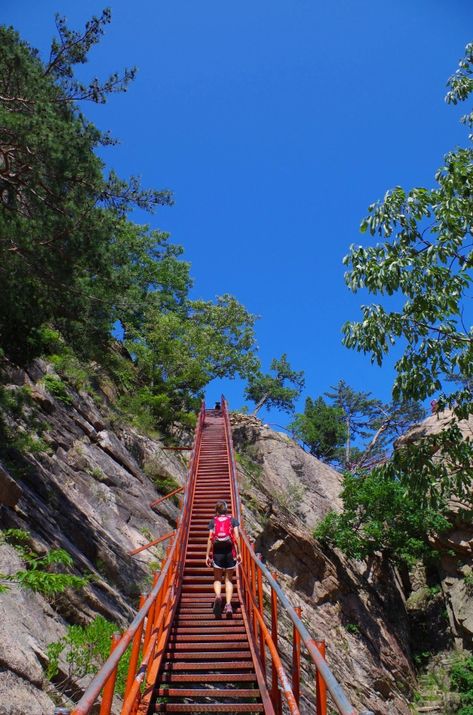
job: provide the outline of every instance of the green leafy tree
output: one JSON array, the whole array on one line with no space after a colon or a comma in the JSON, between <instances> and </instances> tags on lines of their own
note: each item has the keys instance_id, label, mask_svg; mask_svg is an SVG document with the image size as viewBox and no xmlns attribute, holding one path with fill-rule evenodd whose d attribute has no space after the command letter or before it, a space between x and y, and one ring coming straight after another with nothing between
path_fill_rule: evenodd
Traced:
<instances>
[{"instance_id":1,"label":"green leafy tree","mask_svg":"<svg viewBox=\"0 0 473 715\"><path fill-rule=\"evenodd\" d=\"M185 412L196 408L203 396L203 388L214 378L239 375L246 377L259 366L254 353L254 326L255 318L236 299L229 295L220 296L215 303L204 301L184 301L180 307L168 311L163 309L159 294L152 292L141 328L129 330L125 344L136 360L139 388L135 395L135 401L157 419L163 422L175 421L183 418Z\"/></svg>"},{"instance_id":2,"label":"green leafy tree","mask_svg":"<svg viewBox=\"0 0 473 715\"><path fill-rule=\"evenodd\" d=\"M381 405L380 401L372 397L370 392L356 391L347 384L344 380L340 380L336 386L331 387L332 392L324 393L332 402L334 407L340 410L343 415L345 423L345 446L343 452L339 454L341 463L348 468L352 460L360 455L360 449L352 447L356 438L367 439L372 433L372 420L379 412Z\"/></svg>"},{"instance_id":3,"label":"green leafy tree","mask_svg":"<svg viewBox=\"0 0 473 715\"><path fill-rule=\"evenodd\" d=\"M46 671L46 675L49 680L54 680L55 685L59 690L70 694L71 679L75 681L95 675L106 661L110 653L111 637L119 631L116 624L100 616L96 616L91 622L84 626L78 625L69 625L65 636L57 641L50 643L47 648L48 665ZM130 647L120 660L117 671L116 689L119 694L123 696L127 679L130 656ZM60 661L61 655L67 664L67 672L61 674L61 666Z\"/></svg>"},{"instance_id":4,"label":"green leafy tree","mask_svg":"<svg viewBox=\"0 0 473 715\"><path fill-rule=\"evenodd\" d=\"M177 420L192 422L188 412L196 408L204 386L215 377L253 374L259 365L255 355L254 318L233 296L224 295L214 302L189 299L189 264L182 260L182 247L169 243L169 235L129 221L128 214L137 207L149 211L173 203L170 191L144 190L134 176L125 181L112 172L105 175L103 162L96 153L100 146L114 144L110 136L99 131L81 112L84 100L103 104L111 93L124 91L135 75L134 69L86 84L76 78L76 67L87 63L88 53L99 41L112 16L107 9L98 17L93 17L79 33L68 28L64 19L57 16L58 39L53 40L49 57L45 61L10 28L0 27L0 280L0 345L8 356L21 364L40 354L48 353L60 373L77 372L77 360L93 361L109 370L122 392L122 404L149 426L157 421L164 425ZM64 401L67 396L57 379L48 382L48 389ZM113 329L119 325L123 334L120 345L113 339Z\"/></svg>"},{"instance_id":5,"label":"green leafy tree","mask_svg":"<svg viewBox=\"0 0 473 715\"><path fill-rule=\"evenodd\" d=\"M360 229L379 241L373 245L352 247L349 255L344 259L348 269L346 281L351 290L365 289L375 295L388 296L387 300L362 306L362 321L344 325L344 341L347 346L369 354L372 361L382 364L386 354L398 343L402 353L397 361L393 395L396 400L422 400L440 391L438 407L450 406L458 420L473 412L472 394L468 384L449 394L445 394L448 375L460 375L469 380L473 375L473 331L469 322L469 291L471 287L473 262L472 226L473 222L473 150L470 146L449 151L436 174L433 187L407 190L397 187L387 192L383 200L370 205L368 215ZM422 446L408 445L403 456L398 455L387 469L410 493L440 506L452 493L470 501L473 464L471 443L463 439L457 424L453 422L444 434L426 436ZM468 45L458 70L450 79L446 102L455 104L469 98L473 89L473 43ZM473 113L467 113L462 120L469 127L473 127Z\"/></svg>"},{"instance_id":6,"label":"green leafy tree","mask_svg":"<svg viewBox=\"0 0 473 715\"><path fill-rule=\"evenodd\" d=\"M95 346L99 354L101 344L108 341L114 318L117 280L124 257L128 268L136 257L136 249L143 258L154 251L157 236L138 229L131 243L126 240L131 230L124 215L135 206L151 210L172 201L169 191L142 190L137 179L121 180L112 172L104 178L103 163L96 154L97 148L112 141L84 117L76 104L80 99L103 103L110 92L123 91L134 76L134 70L126 70L101 82L96 79L86 86L73 77L75 65L86 63L88 52L99 40L111 16L107 9L100 17L93 17L82 33L69 30L63 18L57 18L59 39L53 41L48 61L44 62L11 28L0 27L0 274L2 285L0 296L0 341L10 355L21 362L40 352L38 330L44 322L53 322L81 348Z\"/></svg>"},{"instance_id":7,"label":"green leafy tree","mask_svg":"<svg viewBox=\"0 0 473 715\"><path fill-rule=\"evenodd\" d=\"M373 415L370 421L370 427L373 432L369 441L360 452L359 457L352 467L352 471L373 466L381 461L385 461L392 452L393 442L407 432L412 425L421 421L425 416L425 408L417 401L410 400L401 402L394 401L387 404L380 403L377 411Z\"/></svg>"},{"instance_id":8,"label":"green leafy tree","mask_svg":"<svg viewBox=\"0 0 473 715\"><path fill-rule=\"evenodd\" d=\"M327 404L321 396L314 400L310 397L305 400L304 412L296 415L289 427L296 439L301 441L308 449L311 454L318 458L329 462L336 459L339 449L346 441L346 425L343 412L341 408Z\"/></svg>"},{"instance_id":9,"label":"green leafy tree","mask_svg":"<svg viewBox=\"0 0 473 715\"><path fill-rule=\"evenodd\" d=\"M362 559L380 552L397 562L412 564L419 559L433 554L433 548L429 545L428 536L445 530L449 525L448 521L433 508L406 494L404 487L397 481L392 479L376 470L369 473L355 475L347 473L344 478L344 485L342 493L343 513L330 512L316 529L313 536L339 548L351 558Z\"/></svg>"},{"instance_id":10,"label":"green leafy tree","mask_svg":"<svg viewBox=\"0 0 473 715\"><path fill-rule=\"evenodd\" d=\"M254 415L265 405L268 408L273 407L291 413L294 409L294 402L299 396L304 386L304 375L302 371L298 372L291 368L286 354L283 354L280 359L273 359L270 365L270 369L276 375L264 374L258 371L250 375L244 397L255 403Z\"/></svg>"}]
</instances>

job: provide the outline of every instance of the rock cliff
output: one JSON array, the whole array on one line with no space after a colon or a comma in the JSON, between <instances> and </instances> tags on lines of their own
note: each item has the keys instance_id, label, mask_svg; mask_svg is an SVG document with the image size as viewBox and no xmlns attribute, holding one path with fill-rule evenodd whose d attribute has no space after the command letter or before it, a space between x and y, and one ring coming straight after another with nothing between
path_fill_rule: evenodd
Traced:
<instances>
[{"instance_id":1,"label":"rock cliff","mask_svg":"<svg viewBox=\"0 0 473 715\"><path fill-rule=\"evenodd\" d=\"M434 544L440 553L440 562L438 568L438 574L447 611L452 635L457 649L471 649L473 642L473 529L471 517L471 504L466 505L456 499L451 499L449 503L449 520L452 525L451 529L439 536L435 537ZM448 411L433 414L410 430L398 443L400 447L407 442L416 442L429 435L437 434L452 425L457 424L465 440L471 441L473 437L473 415L468 419L457 421L452 412ZM425 576L415 586L418 601L427 587Z\"/></svg>"},{"instance_id":2,"label":"rock cliff","mask_svg":"<svg viewBox=\"0 0 473 715\"><path fill-rule=\"evenodd\" d=\"M0 487L0 528L21 528L29 532L33 550L40 555L52 547L62 547L73 556L75 573L93 576L87 586L52 599L14 586L0 596L0 715L46 715L70 696L76 699L87 681L68 679L67 663L60 659L60 676L50 683L45 676L48 644L63 637L69 624L85 624L99 614L121 627L130 621L140 592L147 589L162 551L129 556L128 551L174 528L178 507L168 500L153 513L148 504L175 482L183 484L186 473L185 458L165 449L161 439L151 439L118 419L105 394L80 392L67 385L64 391L53 389L56 377L48 364L38 360L26 371L6 365L3 371L1 430L7 438L1 452ZM357 707L364 707L380 715L406 714L414 680L409 648L409 626L405 601L397 574L379 560L369 564L349 564L338 554L323 548L311 536L315 524L329 509L339 507L340 474L307 454L283 434L276 433L254 418L234 415L233 423L246 525L257 546L295 604L303 607L303 618L316 638L327 640L327 659ZM12 573L22 567L19 555L10 544L0 545L0 572ZM309 702L313 677L304 661L306 675L301 712L313 712ZM289 624L282 617L281 647L287 659Z\"/></svg>"}]
</instances>

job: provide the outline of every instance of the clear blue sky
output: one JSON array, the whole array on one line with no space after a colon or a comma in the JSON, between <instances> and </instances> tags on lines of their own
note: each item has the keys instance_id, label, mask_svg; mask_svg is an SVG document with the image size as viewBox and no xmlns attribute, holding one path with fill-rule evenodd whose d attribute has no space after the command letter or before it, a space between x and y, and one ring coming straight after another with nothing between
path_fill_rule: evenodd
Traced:
<instances>
[{"instance_id":1,"label":"clear blue sky","mask_svg":"<svg viewBox=\"0 0 473 715\"><path fill-rule=\"evenodd\" d=\"M140 174L145 185L174 190L176 204L151 218L151 224L171 232L174 241L183 245L195 280L194 295L208 299L225 292L232 293L261 318L256 329L262 362L266 369L272 357L287 352L294 367L306 371L306 395L319 395L342 377L355 388L369 390L387 401L393 377L390 360L383 369L371 367L368 359L341 346L341 326L346 319L358 318L362 296L352 296L344 286L342 260L350 244L368 240L357 231L368 205L393 185L429 185L445 151L467 139L457 120L460 111L444 105L445 84L473 35L473 3L469 0L244 0L230 3L219 0L134 0L111 0L113 20L100 46L92 52L84 76L102 76L124 66L137 65L139 75L127 94L113 97L106 106L84 106L87 116L122 140L119 147L106 150L105 161L123 175ZM54 28L54 12L64 14L76 29L105 6L98 0L2 0L0 22L14 25L28 42L46 53ZM227 382L209 387L208 401L216 399L222 387L235 408L243 403L241 383ZM284 425L287 417L273 413L266 418Z\"/></svg>"}]
</instances>

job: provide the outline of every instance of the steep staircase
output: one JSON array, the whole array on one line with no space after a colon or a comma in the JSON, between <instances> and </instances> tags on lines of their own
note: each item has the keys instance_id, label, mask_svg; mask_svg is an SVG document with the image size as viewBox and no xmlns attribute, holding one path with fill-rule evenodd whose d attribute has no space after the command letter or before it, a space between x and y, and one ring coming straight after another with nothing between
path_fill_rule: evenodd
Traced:
<instances>
[{"instance_id":1,"label":"steep staircase","mask_svg":"<svg viewBox=\"0 0 473 715\"><path fill-rule=\"evenodd\" d=\"M198 459L197 472L181 594L164 659L162 671L153 701L154 712L213 713L264 712L260 691L248 635L236 588L232 603L234 614L232 619L216 619L213 614L213 572L204 564L210 521L213 516L216 500L225 499L231 513L235 513L232 502L229 457L225 439L223 419L217 412L207 410Z\"/></svg>"},{"instance_id":2,"label":"steep staircase","mask_svg":"<svg viewBox=\"0 0 473 715\"><path fill-rule=\"evenodd\" d=\"M214 515L216 502L225 499L233 516L239 519L241 511L236 468L234 459L228 405L222 397L221 410L207 410L203 404L199 413L186 486L175 490L152 503L152 507L180 491L184 492L181 513L176 529L130 552L135 554L165 540L171 541L149 595L142 597L137 614L127 629L112 639L110 656L72 709L59 707L55 711L56 715L111 715L112 711L127 715L150 715L154 713L264 713L268 715L300 715L301 689L301 646L305 649L314 671L315 693L311 698L315 715L328 715L327 694L337 712L343 715L373 715L355 710L325 661L323 642L316 641L300 619L300 609L294 608L273 575L255 552L251 541L242 525L240 532L242 559L237 578L234 572L233 617L216 619L213 612L213 570L206 566L205 557L210 521ZM281 610L292 623L292 661L288 669L281 659L278 620ZM128 659L128 671L120 710L116 710L116 681L118 671L125 655Z\"/></svg>"}]
</instances>

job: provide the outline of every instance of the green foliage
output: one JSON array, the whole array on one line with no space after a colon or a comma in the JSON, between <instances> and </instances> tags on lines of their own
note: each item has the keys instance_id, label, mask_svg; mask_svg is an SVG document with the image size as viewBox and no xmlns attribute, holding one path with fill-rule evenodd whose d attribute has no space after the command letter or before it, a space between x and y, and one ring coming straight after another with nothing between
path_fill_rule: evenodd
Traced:
<instances>
[{"instance_id":1,"label":"green foliage","mask_svg":"<svg viewBox=\"0 0 473 715\"><path fill-rule=\"evenodd\" d=\"M423 407L416 401L393 402L384 404L369 393L356 391L341 379L332 391L324 394L331 400L332 404L327 404L322 396L315 399L307 398L304 413L296 415L289 427L293 432L295 438L301 441L314 456L329 462L337 463L346 469L354 471L374 465L388 456L393 440L405 432L412 424L421 420L425 414Z\"/></svg>"},{"instance_id":2,"label":"green foliage","mask_svg":"<svg viewBox=\"0 0 473 715\"><path fill-rule=\"evenodd\" d=\"M346 631L352 634L353 635L358 635L360 634L360 630L359 626L355 623L348 623L344 626L346 630Z\"/></svg>"},{"instance_id":3,"label":"green foliage","mask_svg":"<svg viewBox=\"0 0 473 715\"><path fill-rule=\"evenodd\" d=\"M169 192L143 191L135 178L123 182L113 172L107 177L103 177L103 163L96 154L97 148L112 142L81 114L77 103L85 99L102 104L110 93L124 90L134 76L134 70L126 70L121 77L116 74L102 82L96 79L86 86L73 77L75 65L86 63L89 50L98 43L111 16L107 9L99 18L93 17L83 33L69 30L63 18L57 18L59 38L53 41L49 58L45 63L11 28L0 27L0 95L0 146L2 150L2 184L0 264L2 271L0 338L10 355L19 361L30 358L42 350L40 330L43 323L51 324L80 349L108 342L118 296L127 302L126 280L136 267L130 268L138 246L144 263L157 238L146 229L130 227L124 216L133 206L149 209L172 202ZM149 284L149 275L140 277L141 286ZM112 294L119 283L123 293Z\"/></svg>"},{"instance_id":4,"label":"green foliage","mask_svg":"<svg viewBox=\"0 0 473 715\"><path fill-rule=\"evenodd\" d=\"M47 353L61 378L80 390L93 381L85 365L98 364L118 387L122 413L148 431L177 422L191 426L205 386L216 377L248 376L256 371L254 318L233 296L223 295L214 302L190 299L189 265L181 259L182 247L170 244L168 234L132 222L126 217L135 207L149 211L172 204L170 191L143 190L135 177L123 181L113 172L104 176L104 165L98 154L101 147L114 142L85 118L78 105L85 100L103 104L110 93L124 90L136 73L132 70L88 83L76 79L75 68L86 64L88 53L100 40L111 18L109 9L91 19L83 32L70 30L62 17L56 20L59 37L53 41L48 59L44 60L10 28L0 27L0 278L0 348L17 363L26 363L34 356ZM71 396L56 377L45 378L47 390L66 405ZM111 331L118 325L124 335L118 350Z\"/></svg>"},{"instance_id":5,"label":"green foliage","mask_svg":"<svg viewBox=\"0 0 473 715\"><path fill-rule=\"evenodd\" d=\"M225 295L217 298L216 304L202 301L183 301L174 311L164 310L159 297L152 294L149 298L142 324L129 331L125 343L130 353L135 356L139 379L143 385L134 393L131 410L136 413L146 413L152 420L162 423L177 421L189 422L188 412L199 408L203 389L211 379L239 374L244 377L254 371L258 364L254 354L255 342L253 328L255 319L233 296Z\"/></svg>"},{"instance_id":6,"label":"green foliage","mask_svg":"<svg viewBox=\"0 0 473 715\"><path fill-rule=\"evenodd\" d=\"M71 405L73 401L71 396L68 391L66 386L59 377L51 374L46 374L43 379L43 383L45 387L52 396L65 405Z\"/></svg>"},{"instance_id":7,"label":"green foliage","mask_svg":"<svg viewBox=\"0 0 473 715\"><path fill-rule=\"evenodd\" d=\"M105 479L105 475L103 471L100 467L95 467L89 470L89 474L96 480L100 482L104 481Z\"/></svg>"},{"instance_id":8,"label":"green foliage","mask_svg":"<svg viewBox=\"0 0 473 715\"><path fill-rule=\"evenodd\" d=\"M0 411L5 412L19 418L22 415L24 407L31 404L31 396L30 389L27 385L20 388L6 387L0 385Z\"/></svg>"},{"instance_id":9,"label":"green foliage","mask_svg":"<svg viewBox=\"0 0 473 715\"><path fill-rule=\"evenodd\" d=\"M14 547L20 557L25 563L26 567L11 574L0 573L0 592L8 590L9 584L14 583L25 589L40 593L46 596L51 597L63 592L69 588L83 588L88 582L90 578L76 576L67 572L73 565L73 561L70 555L63 549L51 549L43 556L39 556L27 545L30 537L27 532L17 529L8 529L0 532L0 543L9 543Z\"/></svg>"},{"instance_id":10,"label":"green foliage","mask_svg":"<svg viewBox=\"0 0 473 715\"><path fill-rule=\"evenodd\" d=\"M117 625L98 615L87 626L69 625L65 636L59 640L49 644L47 648L48 665L47 666L46 675L49 680L55 680L55 685L61 689L61 685L65 685L68 679L77 680L97 673L110 654L110 647L112 635L117 631ZM120 661L118 668L116 687L118 693L123 696L127 676L130 653L129 649ZM60 658L63 654L68 665L68 671L63 683L56 681L60 671Z\"/></svg>"},{"instance_id":11,"label":"green foliage","mask_svg":"<svg viewBox=\"0 0 473 715\"><path fill-rule=\"evenodd\" d=\"M449 522L440 512L412 497L398 481L386 478L384 471L380 469L374 469L369 473L360 476L345 474L342 494L343 504L343 512L339 514L334 512L329 513L315 529L314 537L340 548L348 557L361 559L380 551L396 561L412 564L420 558L433 555L432 549L429 545L427 538L430 533L439 533L449 527Z\"/></svg>"},{"instance_id":12,"label":"green foliage","mask_svg":"<svg viewBox=\"0 0 473 715\"><path fill-rule=\"evenodd\" d=\"M176 479L171 474L163 474L162 470L159 465L155 460L151 459L144 463L143 471L153 482L159 494L165 495L177 489L180 485ZM177 495L172 498L175 504L179 503L179 498Z\"/></svg>"},{"instance_id":13,"label":"green foliage","mask_svg":"<svg viewBox=\"0 0 473 715\"><path fill-rule=\"evenodd\" d=\"M35 453L48 452L50 449L47 443L42 439L41 435L45 427L45 423L38 418L36 413L32 406L31 392L29 386L16 387L12 386L4 387L0 385L0 458L14 471L16 465L11 465L11 456L12 450L22 453ZM16 420L21 419L27 426L20 428L10 421L12 417Z\"/></svg>"},{"instance_id":14,"label":"green foliage","mask_svg":"<svg viewBox=\"0 0 473 715\"><path fill-rule=\"evenodd\" d=\"M260 484L263 473L262 465L255 461L249 453L235 452L235 459L240 468L249 479L256 484Z\"/></svg>"},{"instance_id":15,"label":"green foliage","mask_svg":"<svg viewBox=\"0 0 473 715\"><path fill-rule=\"evenodd\" d=\"M451 672L451 681L453 686L461 694L460 703L460 708L457 715L473 715L473 656L468 656L453 665Z\"/></svg>"},{"instance_id":16,"label":"green foliage","mask_svg":"<svg viewBox=\"0 0 473 715\"><path fill-rule=\"evenodd\" d=\"M264 374L259 371L255 372L249 376L248 383L245 393L245 398L255 403L254 415L265 405L269 408L274 407L286 412L292 412L294 408L294 402L299 396L305 384L303 372L298 372L292 369L285 353L278 359L273 359L269 368L276 375Z\"/></svg>"},{"instance_id":17,"label":"green foliage","mask_svg":"<svg viewBox=\"0 0 473 715\"><path fill-rule=\"evenodd\" d=\"M437 408L451 407L459 420L473 413L473 396L469 387L473 373L473 331L467 323L469 294L472 280L473 256L471 233L473 218L473 150L470 146L449 151L436 174L434 187L406 190L398 186L387 192L383 200L372 204L360 229L379 241L369 246L353 246L344 261L347 266L346 283L352 291L364 289L383 300L362 306L362 320L344 325L344 341L347 346L370 355L372 361L380 365L393 346L399 345L403 354L397 360L393 395L396 400L422 400L435 393L444 391L451 376L463 377L463 385L453 393L441 395ZM412 451L397 459L396 472L404 488L415 491L434 503L452 493L470 498L473 473L473 449L471 441L465 441L454 423L441 437L429 434L415 456ZM447 102L455 104L468 99L473 89L473 45L469 44L458 71L450 78ZM473 116L470 112L462 120L471 127ZM407 470L413 463L415 467L414 475Z\"/></svg>"},{"instance_id":18,"label":"green foliage","mask_svg":"<svg viewBox=\"0 0 473 715\"><path fill-rule=\"evenodd\" d=\"M463 580L464 583L467 591L470 595L473 593L473 572L468 572L470 573L465 574Z\"/></svg>"},{"instance_id":19,"label":"green foliage","mask_svg":"<svg viewBox=\"0 0 473 715\"><path fill-rule=\"evenodd\" d=\"M309 396L306 400L303 414L296 414L294 420L289 426L295 437L308 447L311 454L320 459L331 461L335 459L338 453L338 448L346 441L346 426L342 409L335 406L327 405L322 397L312 400Z\"/></svg>"}]
</instances>

